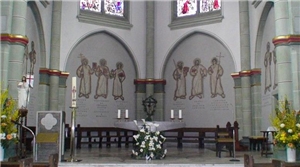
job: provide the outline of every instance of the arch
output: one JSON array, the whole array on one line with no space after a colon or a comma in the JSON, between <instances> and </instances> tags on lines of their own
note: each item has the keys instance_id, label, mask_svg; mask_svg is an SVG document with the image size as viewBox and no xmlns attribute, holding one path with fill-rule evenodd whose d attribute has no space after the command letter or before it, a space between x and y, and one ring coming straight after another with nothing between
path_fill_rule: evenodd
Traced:
<instances>
[{"instance_id":1,"label":"arch","mask_svg":"<svg viewBox=\"0 0 300 167\"><path fill-rule=\"evenodd\" d=\"M28 5L32 11L34 16L35 21L36 21L38 32L39 41L40 45L40 67L38 68L46 68L46 54L45 37L44 30L41 17L39 10L35 1L28 1Z\"/></svg>"},{"instance_id":2,"label":"arch","mask_svg":"<svg viewBox=\"0 0 300 167\"><path fill-rule=\"evenodd\" d=\"M134 56L130 49L123 40L112 33L106 30L99 30L101 31L97 31L89 33L83 36L76 42L74 44L69 51L65 59L64 64L64 72L66 69L66 67L68 59L70 55L76 46L89 37L99 33L103 33L111 37L121 44L128 53L132 62L134 65L134 69L136 73L135 75L137 79L138 77L139 79L139 74L138 69L139 69L135 58L134 57Z\"/></svg>"},{"instance_id":3,"label":"arch","mask_svg":"<svg viewBox=\"0 0 300 167\"><path fill-rule=\"evenodd\" d=\"M265 4L259 23L256 39L255 50L254 64L255 68L260 68L261 63L260 59L261 55L261 50L263 35L263 33L265 26L266 21L270 11L274 4L273 2L269 1Z\"/></svg>"},{"instance_id":4,"label":"arch","mask_svg":"<svg viewBox=\"0 0 300 167\"><path fill-rule=\"evenodd\" d=\"M162 68L161 73L162 78L165 78L164 73L165 75L166 66L173 53L178 46L187 39L192 36L196 34L203 34L208 36L216 40L217 41L226 48L228 52L229 52L232 59L234 63L234 68L237 69L236 61L235 60L233 56L232 52L229 48L224 41L222 41L218 36L217 38L215 34L208 33L210 32L200 31L192 31L194 32L189 32L189 33L185 35L172 46L168 53L166 57Z\"/></svg>"}]
</instances>

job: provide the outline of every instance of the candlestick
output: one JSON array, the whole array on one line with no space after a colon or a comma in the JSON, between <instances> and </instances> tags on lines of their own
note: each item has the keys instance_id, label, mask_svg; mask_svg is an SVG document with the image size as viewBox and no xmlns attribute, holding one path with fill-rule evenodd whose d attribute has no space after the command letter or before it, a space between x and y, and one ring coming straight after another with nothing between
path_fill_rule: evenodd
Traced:
<instances>
[{"instance_id":1,"label":"candlestick","mask_svg":"<svg viewBox=\"0 0 300 167\"><path fill-rule=\"evenodd\" d=\"M174 110L171 110L171 119L174 119Z\"/></svg>"},{"instance_id":2,"label":"candlestick","mask_svg":"<svg viewBox=\"0 0 300 167\"><path fill-rule=\"evenodd\" d=\"M128 114L128 110L126 108L125 113L125 118L128 119L129 118Z\"/></svg>"},{"instance_id":3,"label":"candlestick","mask_svg":"<svg viewBox=\"0 0 300 167\"><path fill-rule=\"evenodd\" d=\"M72 100L71 104L73 104L70 106L75 107L76 107L76 77L72 77Z\"/></svg>"},{"instance_id":4,"label":"candlestick","mask_svg":"<svg viewBox=\"0 0 300 167\"><path fill-rule=\"evenodd\" d=\"M119 120L121 117L121 110L118 110L117 117Z\"/></svg>"},{"instance_id":5,"label":"candlestick","mask_svg":"<svg viewBox=\"0 0 300 167\"><path fill-rule=\"evenodd\" d=\"M182 119L182 110L179 110L179 117L177 118Z\"/></svg>"}]
</instances>

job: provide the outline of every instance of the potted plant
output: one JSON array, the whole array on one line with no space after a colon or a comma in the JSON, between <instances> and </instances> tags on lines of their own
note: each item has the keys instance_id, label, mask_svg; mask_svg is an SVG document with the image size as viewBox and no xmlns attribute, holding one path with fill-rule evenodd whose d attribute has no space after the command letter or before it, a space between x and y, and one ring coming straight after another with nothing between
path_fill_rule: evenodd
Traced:
<instances>
[{"instance_id":1,"label":"potted plant","mask_svg":"<svg viewBox=\"0 0 300 167\"><path fill-rule=\"evenodd\" d=\"M277 132L276 133L274 137L274 145L278 148L282 148L286 149L287 153L287 161L295 161L296 159L296 149L300 147L300 112L291 109L289 101L288 101L286 97L283 101L279 101L279 105L280 106L276 107L275 112L271 118L271 122L274 127L275 127ZM295 153L294 157L290 157L288 152L291 151L295 152Z\"/></svg>"},{"instance_id":2,"label":"potted plant","mask_svg":"<svg viewBox=\"0 0 300 167\"><path fill-rule=\"evenodd\" d=\"M8 148L11 144L14 144L18 142L18 138L17 136L18 130L16 125L11 120L18 121L19 117L19 114L17 108L16 102L9 94L8 90L1 90L0 93L0 97L1 105L0 103L1 119L0 138L1 142L1 146L4 150ZM3 153L2 151L2 155L3 157Z\"/></svg>"}]
</instances>

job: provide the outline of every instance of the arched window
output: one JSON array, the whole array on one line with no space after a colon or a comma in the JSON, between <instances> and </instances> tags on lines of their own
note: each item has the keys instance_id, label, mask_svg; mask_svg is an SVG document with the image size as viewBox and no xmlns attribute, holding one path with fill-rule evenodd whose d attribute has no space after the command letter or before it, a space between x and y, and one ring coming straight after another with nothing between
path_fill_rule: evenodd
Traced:
<instances>
[{"instance_id":1,"label":"arched window","mask_svg":"<svg viewBox=\"0 0 300 167\"><path fill-rule=\"evenodd\" d=\"M78 18L80 22L84 22L87 23L100 25L104 26L108 26L116 28L130 29L132 26L129 21L129 1L119 0L80 0L79 5L79 13Z\"/></svg>"},{"instance_id":2,"label":"arched window","mask_svg":"<svg viewBox=\"0 0 300 167\"><path fill-rule=\"evenodd\" d=\"M172 29L176 29L190 27L201 25L210 24L218 22L221 22L223 18L222 11L221 0L177 0L172 2L172 21L170 25L168 26Z\"/></svg>"}]
</instances>

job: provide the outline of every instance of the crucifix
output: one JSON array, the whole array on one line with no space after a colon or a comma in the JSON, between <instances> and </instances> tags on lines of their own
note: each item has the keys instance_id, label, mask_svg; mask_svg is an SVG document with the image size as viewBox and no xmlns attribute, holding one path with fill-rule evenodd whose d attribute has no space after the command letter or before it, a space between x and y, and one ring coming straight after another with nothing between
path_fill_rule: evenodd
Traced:
<instances>
[{"instance_id":1,"label":"crucifix","mask_svg":"<svg viewBox=\"0 0 300 167\"><path fill-rule=\"evenodd\" d=\"M219 58L224 57L226 56L221 56L221 51L219 56L215 56L219 59L219 63L220 65L220 61L221 59Z\"/></svg>"}]
</instances>

